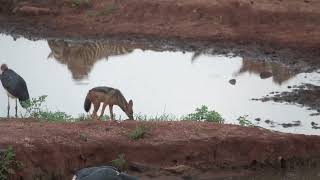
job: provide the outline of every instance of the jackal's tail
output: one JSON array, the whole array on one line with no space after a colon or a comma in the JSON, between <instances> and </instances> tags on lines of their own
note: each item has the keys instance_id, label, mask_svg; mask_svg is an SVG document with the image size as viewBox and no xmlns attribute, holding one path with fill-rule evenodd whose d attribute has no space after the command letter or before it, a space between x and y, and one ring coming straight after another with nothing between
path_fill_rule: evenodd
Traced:
<instances>
[{"instance_id":1,"label":"jackal's tail","mask_svg":"<svg viewBox=\"0 0 320 180\"><path fill-rule=\"evenodd\" d=\"M91 106L90 91L87 93L87 95L84 102L84 110L87 112L89 112Z\"/></svg>"}]
</instances>

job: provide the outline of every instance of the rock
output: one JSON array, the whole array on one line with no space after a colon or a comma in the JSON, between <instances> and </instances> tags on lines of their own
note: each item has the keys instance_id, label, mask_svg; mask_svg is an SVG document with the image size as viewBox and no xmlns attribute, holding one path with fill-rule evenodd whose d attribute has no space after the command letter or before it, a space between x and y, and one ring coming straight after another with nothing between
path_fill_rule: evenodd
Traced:
<instances>
[{"instance_id":1,"label":"rock","mask_svg":"<svg viewBox=\"0 0 320 180\"><path fill-rule=\"evenodd\" d=\"M236 79L230 79L229 82L230 84L235 85L236 83Z\"/></svg>"},{"instance_id":2,"label":"rock","mask_svg":"<svg viewBox=\"0 0 320 180\"><path fill-rule=\"evenodd\" d=\"M255 118L256 121L260 121L262 119L260 118Z\"/></svg>"},{"instance_id":3,"label":"rock","mask_svg":"<svg viewBox=\"0 0 320 180\"><path fill-rule=\"evenodd\" d=\"M141 173L145 172L151 169L151 168L147 166L137 162L130 162L128 167L129 169L129 170Z\"/></svg>"},{"instance_id":4,"label":"rock","mask_svg":"<svg viewBox=\"0 0 320 180\"><path fill-rule=\"evenodd\" d=\"M32 16L45 15L55 14L57 13L52 10L48 8L35 7L33 6L25 5L23 6L14 8L12 11L12 13L16 14L20 14Z\"/></svg>"},{"instance_id":5,"label":"rock","mask_svg":"<svg viewBox=\"0 0 320 180\"><path fill-rule=\"evenodd\" d=\"M282 127L287 128L292 127L296 127L301 125L301 121L294 121L291 123L284 123L280 124Z\"/></svg>"},{"instance_id":6,"label":"rock","mask_svg":"<svg viewBox=\"0 0 320 180\"><path fill-rule=\"evenodd\" d=\"M178 165L176 166L164 168L162 169L173 173L179 174L182 174L191 170L193 170L193 168L189 166L183 165Z\"/></svg>"},{"instance_id":7,"label":"rock","mask_svg":"<svg viewBox=\"0 0 320 180\"><path fill-rule=\"evenodd\" d=\"M266 79L272 76L273 74L270 72L266 72L268 71L264 72L261 72L260 75L261 80L262 79Z\"/></svg>"},{"instance_id":8,"label":"rock","mask_svg":"<svg viewBox=\"0 0 320 180\"><path fill-rule=\"evenodd\" d=\"M314 122L311 122L312 127L313 126L317 126L318 124Z\"/></svg>"}]
</instances>

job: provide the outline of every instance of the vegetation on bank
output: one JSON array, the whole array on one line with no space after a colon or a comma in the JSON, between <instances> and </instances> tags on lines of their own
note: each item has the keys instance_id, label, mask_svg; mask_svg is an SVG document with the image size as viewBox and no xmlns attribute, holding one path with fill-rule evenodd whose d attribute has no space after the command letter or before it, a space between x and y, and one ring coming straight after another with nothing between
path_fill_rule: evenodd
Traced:
<instances>
[{"instance_id":1,"label":"vegetation on bank","mask_svg":"<svg viewBox=\"0 0 320 180\"><path fill-rule=\"evenodd\" d=\"M0 178L1 180L5 180L9 179L10 176L16 174L16 172L22 170L23 166L20 162L15 159L15 153L11 145L6 149L0 149Z\"/></svg>"},{"instance_id":2,"label":"vegetation on bank","mask_svg":"<svg viewBox=\"0 0 320 180\"><path fill-rule=\"evenodd\" d=\"M146 134L148 130L147 129L143 124L139 124L133 131L128 134L128 137L133 140L137 140L143 138L144 138L144 137Z\"/></svg>"},{"instance_id":3,"label":"vegetation on bank","mask_svg":"<svg viewBox=\"0 0 320 180\"><path fill-rule=\"evenodd\" d=\"M77 117L73 117L64 112L60 111L52 111L47 109L44 105L46 101L47 95L43 95L36 98L32 98L27 102L27 107L25 113L20 115L23 118L33 118L46 121L53 122L69 122L84 121L92 119L89 114L82 114ZM180 117L170 114L164 113L159 115L153 116L146 115L140 113L134 114L134 119L138 121L197 121L219 123L223 124L225 121L223 117L217 112L213 110L210 110L207 106L203 105L200 107L196 108L194 112L188 114ZM147 130L142 124L137 127L137 129L129 135L129 139L138 139L144 136ZM254 126L254 124L248 119L248 115L244 115L237 118L239 125L244 126ZM110 115L104 115L100 118L102 121L106 121L110 119ZM114 117L118 120L123 120L123 117L115 114Z\"/></svg>"},{"instance_id":4,"label":"vegetation on bank","mask_svg":"<svg viewBox=\"0 0 320 180\"><path fill-rule=\"evenodd\" d=\"M111 161L111 165L114 167L115 167L121 171L126 171L128 168L128 163L125 159L125 155L123 154L119 154L117 158Z\"/></svg>"}]
</instances>

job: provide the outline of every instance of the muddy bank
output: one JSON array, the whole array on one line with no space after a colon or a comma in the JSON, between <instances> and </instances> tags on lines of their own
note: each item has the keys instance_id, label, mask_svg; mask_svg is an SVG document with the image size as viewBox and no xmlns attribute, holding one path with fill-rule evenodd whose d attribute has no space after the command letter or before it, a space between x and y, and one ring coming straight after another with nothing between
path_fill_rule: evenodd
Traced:
<instances>
[{"instance_id":1,"label":"muddy bank","mask_svg":"<svg viewBox=\"0 0 320 180\"><path fill-rule=\"evenodd\" d=\"M105 1L91 0L87 3L81 3L77 5L68 0L57 1L53 0L45 1L30 0L22 1L11 1L1 0L0 28L12 32L23 32L27 31L32 34L58 37L64 36L71 37L102 38L112 36L127 36L169 38L200 40L215 42L236 42L240 44L256 43L282 47L289 47L301 49L307 49L312 48L315 52L320 45L319 16L320 2L316 1L284 0L229 0L225 1L211 0L194 1L190 0L171 0L151 1L147 0L117 1L109 0Z\"/></svg>"},{"instance_id":2,"label":"muddy bank","mask_svg":"<svg viewBox=\"0 0 320 180\"><path fill-rule=\"evenodd\" d=\"M0 144L1 148L12 145L17 155L17 159L23 163L25 167L19 175L26 179L34 179L38 178L47 179L70 179L73 172L80 168L90 166L108 164L120 154L124 154L126 159L134 168L129 172L146 179L156 178L165 175L180 177L188 173L190 177L195 178L207 173L207 177L213 177L223 170L225 176L248 174L248 170L261 169L270 169L277 170L298 167L317 167L319 162L320 140L319 136L310 136L279 133L257 128L248 128L232 125L222 125L210 123L182 122L143 122L148 130L146 137L136 141L130 140L127 135L139 124L135 121L126 121L119 123L84 122L72 123L48 123L29 120L0 119ZM171 168L178 165L188 167L177 174L177 170Z\"/></svg>"},{"instance_id":3,"label":"muddy bank","mask_svg":"<svg viewBox=\"0 0 320 180\"><path fill-rule=\"evenodd\" d=\"M259 99L253 99L255 100L259 100L264 102L269 101L271 101L283 103L290 103L297 104L308 107L310 109L315 110L320 113L320 102L319 98L320 94L320 87L316 85L308 84L304 84L302 85L291 86L287 87L292 90L291 91L277 92L272 92L268 95ZM319 115L319 113L314 113L316 114L310 114L313 115Z\"/></svg>"},{"instance_id":4,"label":"muddy bank","mask_svg":"<svg viewBox=\"0 0 320 180\"><path fill-rule=\"evenodd\" d=\"M247 60L260 62L271 61L280 62L289 67L291 74L297 74L301 72L309 72L319 68L320 56L320 43L319 16L320 2L314 1L285 0L281 1L275 0L258 0L254 1L244 0L236 0L220 1L204 0L198 1L186 0L142 1L138 0L128 1L106 1L90 0L88 4L74 5L68 0L57 1L53 0L45 1L32 0L20 1L12 1L0 0L1 5L0 10L0 32L12 35L16 38L23 36L30 39L59 39L77 41L89 40L113 40L134 47L149 47L144 49L195 51L195 59L202 54L217 54L238 55Z\"/></svg>"}]
</instances>

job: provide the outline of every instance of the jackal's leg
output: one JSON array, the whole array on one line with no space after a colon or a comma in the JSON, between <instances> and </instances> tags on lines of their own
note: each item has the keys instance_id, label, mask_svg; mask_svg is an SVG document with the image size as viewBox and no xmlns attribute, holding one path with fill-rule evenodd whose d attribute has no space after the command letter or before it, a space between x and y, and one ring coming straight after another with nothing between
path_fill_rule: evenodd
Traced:
<instances>
[{"instance_id":1,"label":"jackal's leg","mask_svg":"<svg viewBox=\"0 0 320 180\"><path fill-rule=\"evenodd\" d=\"M17 112L18 107L17 104L17 98L14 100L16 101L15 112L15 117L17 118L18 117Z\"/></svg>"},{"instance_id":2,"label":"jackal's leg","mask_svg":"<svg viewBox=\"0 0 320 180\"><path fill-rule=\"evenodd\" d=\"M102 109L101 113L99 117L100 120L103 115L107 104L104 103Z\"/></svg>"},{"instance_id":3,"label":"jackal's leg","mask_svg":"<svg viewBox=\"0 0 320 180\"><path fill-rule=\"evenodd\" d=\"M92 114L92 118L95 119L97 118L97 112L100 106L100 104L93 103L94 107L94 110Z\"/></svg>"},{"instance_id":4,"label":"jackal's leg","mask_svg":"<svg viewBox=\"0 0 320 180\"><path fill-rule=\"evenodd\" d=\"M9 119L10 113L10 105L9 100L9 96L8 94L8 98L7 111L7 116Z\"/></svg>"},{"instance_id":5,"label":"jackal's leg","mask_svg":"<svg viewBox=\"0 0 320 180\"><path fill-rule=\"evenodd\" d=\"M112 122L114 120L113 113L113 105L109 105L110 115Z\"/></svg>"}]
</instances>

